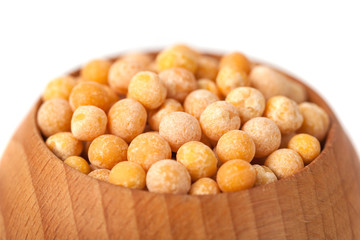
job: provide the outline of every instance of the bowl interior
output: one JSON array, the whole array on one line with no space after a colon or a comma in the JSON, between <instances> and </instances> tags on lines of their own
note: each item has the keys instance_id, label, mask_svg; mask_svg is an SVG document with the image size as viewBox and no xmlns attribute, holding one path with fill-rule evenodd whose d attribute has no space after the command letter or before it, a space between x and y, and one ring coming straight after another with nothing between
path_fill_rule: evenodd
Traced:
<instances>
[{"instance_id":1,"label":"bowl interior","mask_svg":"<svg viewBox=\"0 0 360 240\"><path fill-rule=\"evenodd\" d=\"M326 154L333 141L333 135L335 131L336 124L332 124L337 121L337 120L333 112L329 106L320 95L304 83L295 77L283 71L279 70L275 67L268 64L264 64L260 62L255 62L255 65L260 64L267 65L271 67L281 73L285 75L290 79L300 84L305 87L308 95L308 101L315 103L324 109L328 114L330 118L330 126L326 138L321 142L322 150L319 156L313 161L302 169L291 176L281 179L273 183L268 184L255 187L237 192L229 193L220 193L223 194L248 194L247 191L260 191L258 189L270 187L267 185L279 184L285 184L285 182L292 181L292 179L300 175L305 171L307 171L315 165L319 164ZM41 134L37 126L36 126L39 140L42 148L46 148L49 153L52 157L54 161L57 161L61 164L65 165L65 168L67 168L75 175L80 178L91 178L93 182L99 182L99 184L104 184L109 185L116 190L126 189L124 187L118 186L105 182L96 179L83 174L76 170L70 167L65 164L49 150L45 144L44 138ZM141 190L128 189L126 190L137 192L141 194L160 195L157 193L152 193L147 191ZM71 76L78 77L80 74L80 68L78 68L69 73ZM187 197L194 198L208 197L210 196L192 195L182 195ZM119 55L117 56L110 57L107 59L113 62L122 57ZM219 59L220 59L221 55L209 53L204 54ZM151 57L155 58L158 52L159 51L147 52ZM37 103L35 108L36 112L42 103L41 98ZM34 114L33 117L34 125L36 125L36 114ZM180 195L169 194L159 194L161 195L167 195L175 197Z\"/></svg>"}]
</instances>

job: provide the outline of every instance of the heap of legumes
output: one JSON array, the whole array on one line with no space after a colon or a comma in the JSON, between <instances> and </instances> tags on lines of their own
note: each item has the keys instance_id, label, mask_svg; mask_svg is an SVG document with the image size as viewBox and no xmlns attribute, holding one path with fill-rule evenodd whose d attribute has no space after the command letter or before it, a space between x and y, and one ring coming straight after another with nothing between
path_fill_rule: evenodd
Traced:
<instances>
[{"instance_id":1,"label":"heap of legumes","mask_svg":"<svg viewBox=\"0 0 360 240\"><path fill-rule=\"evenodd\" d=\"M134 53L123 56L114 61L99 59L91 61L83 66L79 74L59 77L53 80L46 86L37 116L37 122L49 149L67 165L96 179L125 187L159 193L202 195L237 191L271 183L295 173L311 162L319 155L330 124L329 116L322 108L315 104L307 101L306 89L283 74L267 66L253 63L242 53L233 52L220 57L203 54L185 45L175 45L156 54Z\"/></svg>"}]
</instances>

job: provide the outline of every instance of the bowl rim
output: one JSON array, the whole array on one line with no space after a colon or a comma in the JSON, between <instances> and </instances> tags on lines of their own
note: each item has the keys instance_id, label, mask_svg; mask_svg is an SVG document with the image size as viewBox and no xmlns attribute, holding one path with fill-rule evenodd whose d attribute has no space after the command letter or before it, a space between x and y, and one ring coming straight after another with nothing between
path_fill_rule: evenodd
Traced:
<instances>
[{"instance_id":1,"label":"bowl rim","mask_svg":"<svg viewBox=\"0 0 360 240\"><path fill-rule=\"evenodd\" d=\"M326 136L322 142L323 148L319 155L309 164L292 175L271 183L265 185L255 186L251 188L233 192L222 192L212 195L197 195L183 194L161 193L156 193L143 190L127 188L109 183L89 176L74 169L66 164L59 158L47 147L43 136L41 133L37 123L37 112L43 102L41 97L38 99L31 114L32 123L36 130L36 139L42 143L38 146L47 150L49 154L53 158L57 159L58 163L64 165L72 174L79 174L78 177L86 177L91 179L99 184L105 184L114 188L114 191L121 191L125 190L142 194L149 194L155 196L159 196L189 198L195 199L198 198L212 198L216 196L248 194L253 191L262 191L268 188L272 188L274 184L276 185L285 184L288 182L292 182L300 175L305 172L310 171L314 167L322 162L321 160L326 159L325 156L329 155L335 140L335 135L339 126L338 121L333 111L325 100L318 93L305 83L292 74L281 68L268 63L263 62L259 60L252 62L256 65L264 65L270 67L275 70L288 77L290 80L298 83L305 87L308 97L307 102L311 102L321 106L326 111L329 116L330 122L329 128ZM78 67L66 74L76 77L80 75L81 67ZM103 58L113 62L120 58L125 54L118 54ZM222 56L218 53L212 53L206 52L202 55L213 57L218 59ZM147 51L146 53L154 57L160 51ZM312 101L316 98L316 102Z\"/></svg>"}]
</instances>

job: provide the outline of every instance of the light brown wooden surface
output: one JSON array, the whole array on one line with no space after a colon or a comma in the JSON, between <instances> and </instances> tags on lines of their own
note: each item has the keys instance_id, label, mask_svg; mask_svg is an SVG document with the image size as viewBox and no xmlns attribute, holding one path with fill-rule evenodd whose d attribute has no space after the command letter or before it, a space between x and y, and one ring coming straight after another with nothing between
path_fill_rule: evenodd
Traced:
<instances>
[{"instance_id":1,"label":"light brown wooden surface","mask_svg":"<svg viewBox=\"0 0 360 240\"><path fill-rule=\"evenodd\" d=\"M212 196L166 195L127 189L93 179L65 165L48 150L36 126L35 117L40 101L36 104L15 134L4 153L0 168L0 240L7 239L267 239L360 239L360 165L356 154L349 140L329 107L316 93L308 89L311 100L323 107L330 114L332 123L323 152L314 162L295 175L267 185L234 193L225 193Z\"/></svg>"}]
</instances>

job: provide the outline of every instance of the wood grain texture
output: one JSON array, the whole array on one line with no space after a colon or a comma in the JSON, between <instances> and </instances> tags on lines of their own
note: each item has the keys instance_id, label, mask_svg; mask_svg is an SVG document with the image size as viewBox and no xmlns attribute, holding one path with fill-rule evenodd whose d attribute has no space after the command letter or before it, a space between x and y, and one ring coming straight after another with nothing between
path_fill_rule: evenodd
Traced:
<instances>
[{"instance_id":1,"label":"wood grain texture","mask_svg":"<svg viewBox=\"0 0 360 240\"><path fill-rule=\"evenodd\" d=\"M157 194L123 188L91 178L65 165L48 150L37 128L35 119L40 100L32 109L11 140L3 156L0 167L0 240L7 239L260 239L294 239L360 239L360 168L359 159L352 145L332 111L319 95L307 87L310 100L320 105L329 113L332 123L324 149L318 158L295 175L267 185L234 193L225 193L212 196L197 196Z\"/></svg>"}]
</instances>

